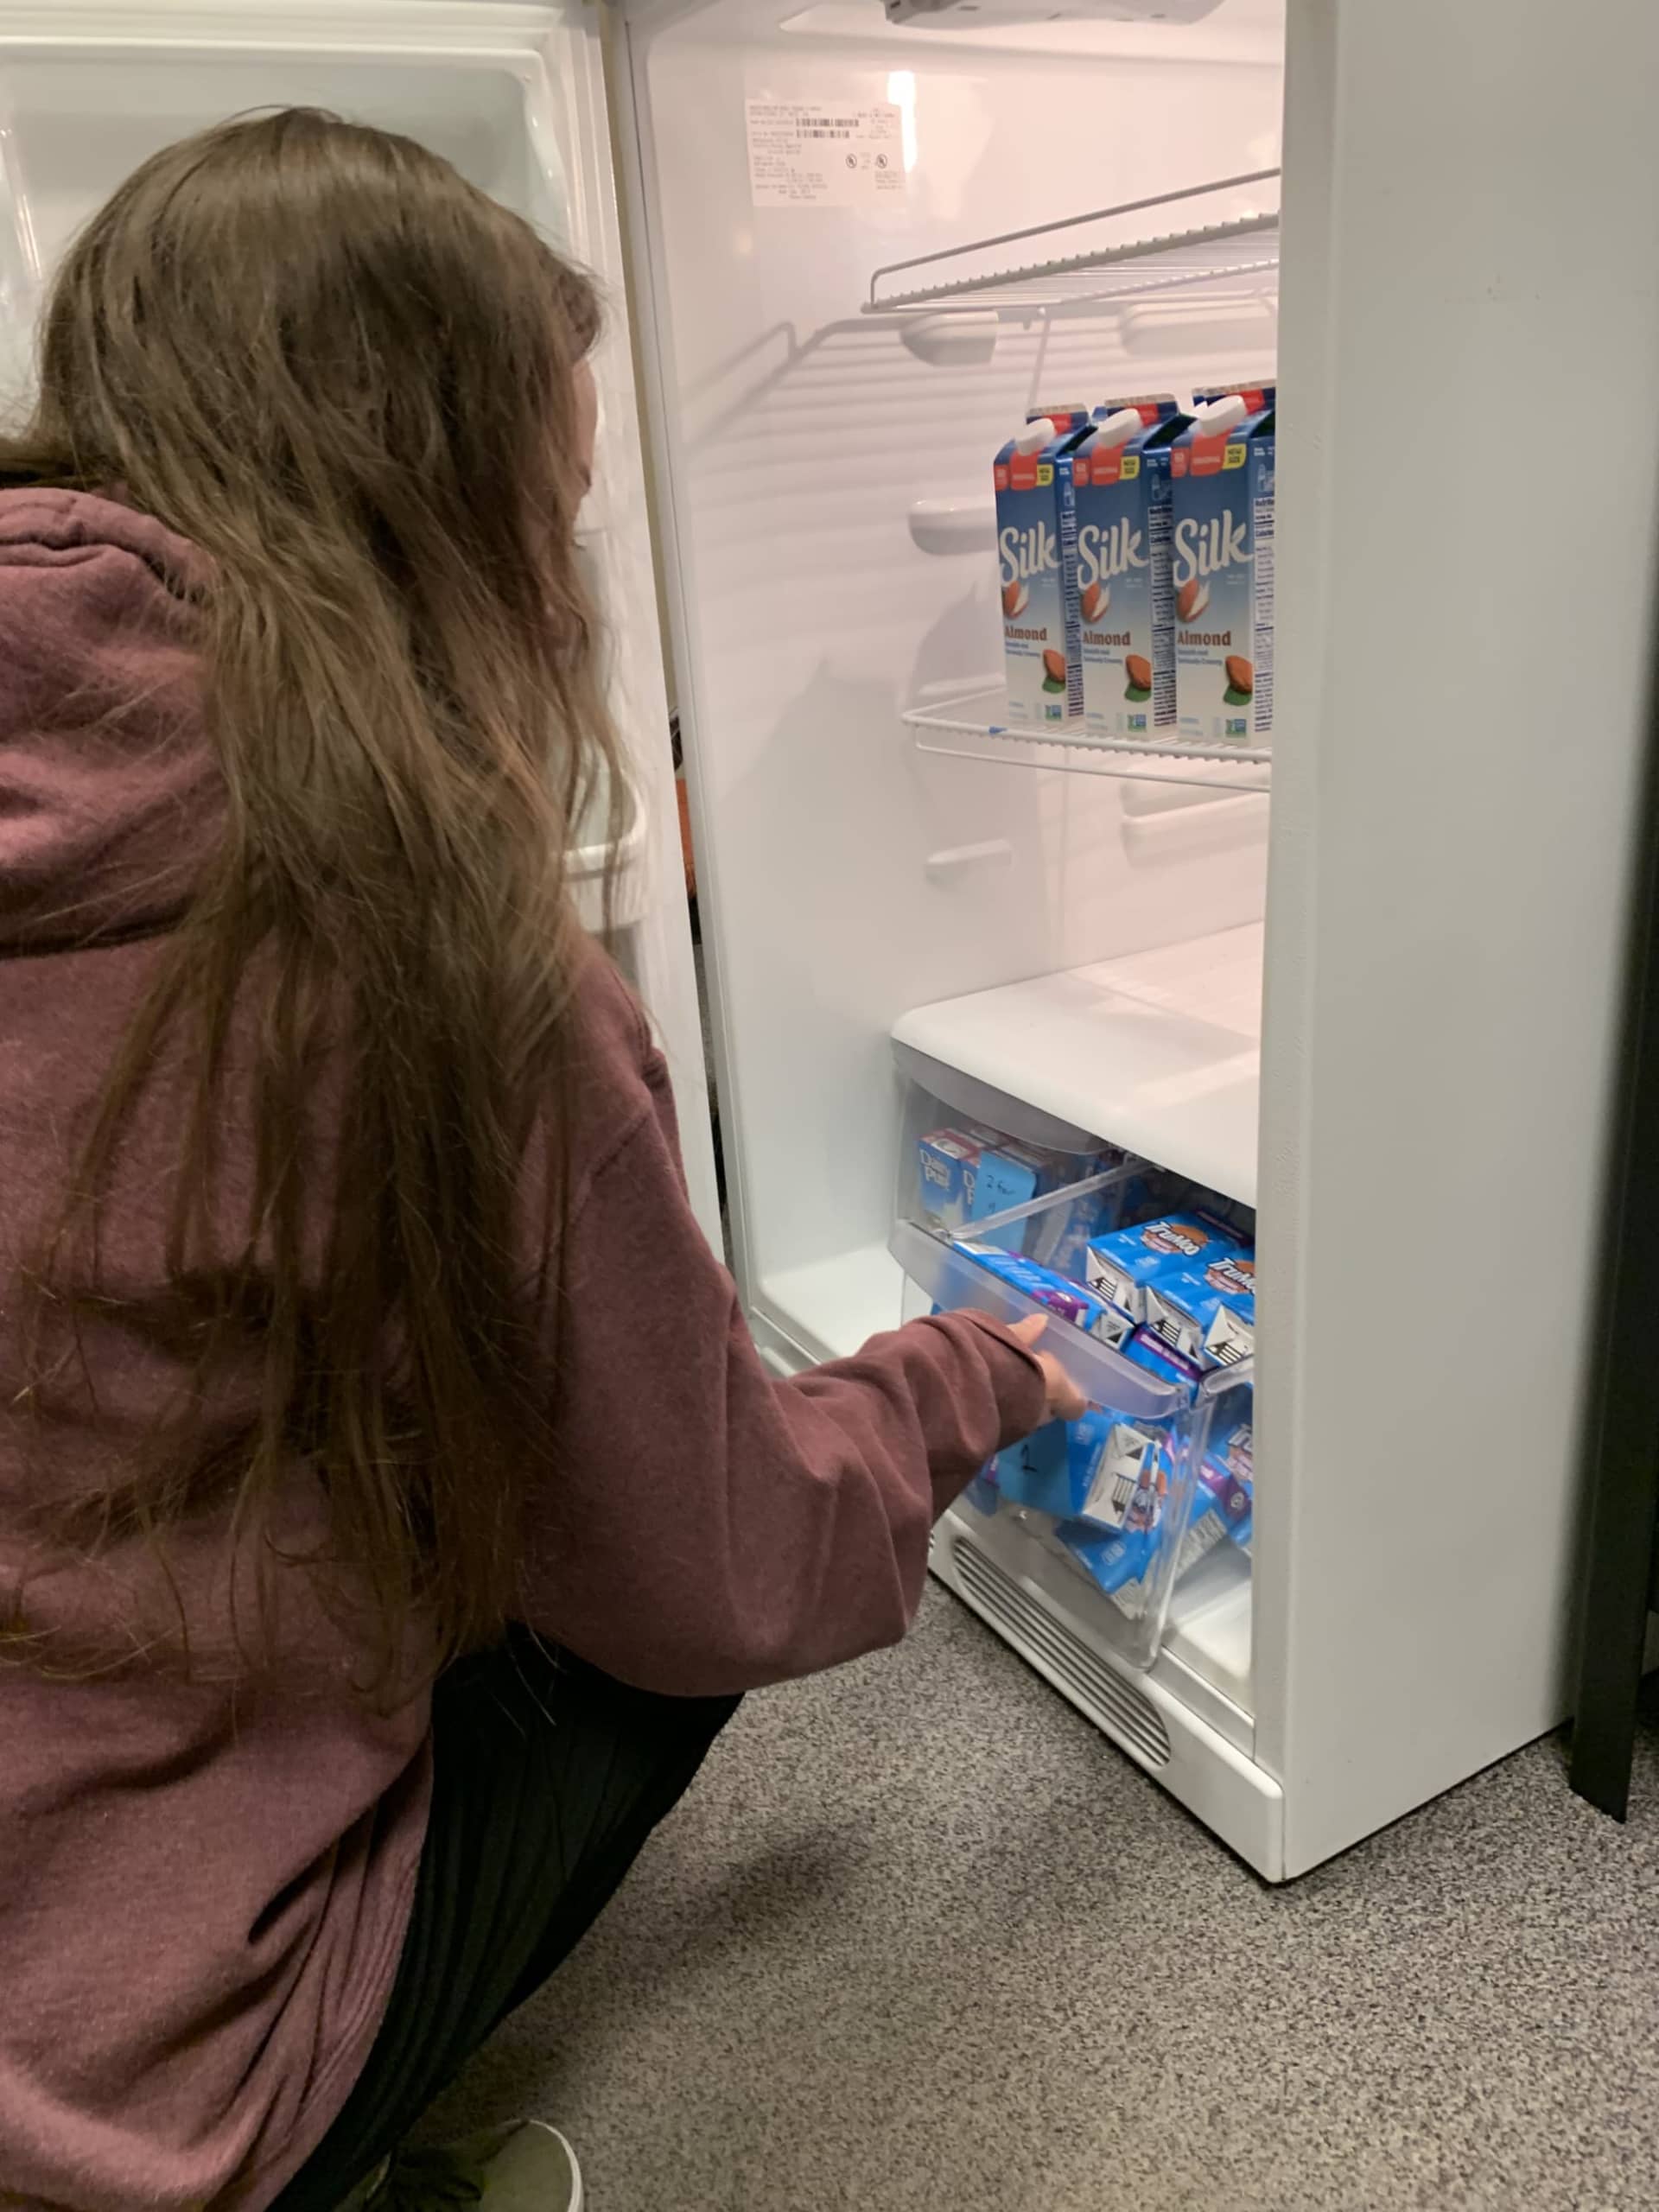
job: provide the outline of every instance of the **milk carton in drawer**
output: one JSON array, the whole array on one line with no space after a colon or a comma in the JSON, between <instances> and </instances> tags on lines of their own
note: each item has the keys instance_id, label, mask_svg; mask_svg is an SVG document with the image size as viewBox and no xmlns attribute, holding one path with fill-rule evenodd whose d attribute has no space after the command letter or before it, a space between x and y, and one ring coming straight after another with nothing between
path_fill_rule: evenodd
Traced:
<instances>
[{"instance_id":1,"label":"milk carton in drawer","mask_svg":"<svg viewBox=\"0 0 1659 2212\"><path fill-rule=\"evenodd\" d=\"M1233 394L1199 406L1193 423L1176 439L1171 454L1173 499L1172 576L1174 590L1178 730L1181 738L1214 747L1256 745L1270 736L1273 719L1274 416L1272 408L1250 415L1246 395Z\"/></svg>"},{"instance_id":2,"label":"milk carton in drawer","mask_svg":"<svg viewBox=\"0 0 1659 2212\"><path fill-rule=\"evenodd\" d=\"M1147 1287L1160 1276L1211 1263L1220 1256L1240 1257L1242 1247L1219 1226L1198 1214L1173 1214L1096 1238L1086 1247L1085 1277L1088 1286L1135 1325L1146 1321Z\"/></svg>"},{"instance_id":3,"label":"milk carton in drawer","mask_svg":"<svg viewBox=\"0 0 1659 2212\"><path fill-rule=\"evenodd\" d=\"M1255 1259L1248 1253L1219 1255L1205 1265L1157 1276L1146 1286L1147 1325L1159 1337L1202 1368L1237 1365L1255 1356Z\"/></svg>"},{"instance_id":4,"label":"milk carton in drawer","mask_svg":"<svg viewBox=\"0 0 1659 2212\"><path fill-rule=\"evenodd\" d=\"M918 1142L917 1156L917 1217L937 1233L954 1234L969 1218L976 1195L980 1146L972 1133L945 1127L925 1134Z\"/></svg>"},{"instance_id":5,"label":"milk carton in drawer","mask_svg":"<svg viewBox=\"0 0 1659 2212\"><path fill-rule=\"evenodd\" d=\"M1082 673L1075 569L1076 519L1071 448L1087 431L1044 417L1022 427L999 451L994 467L1001 600L1009 718L1013 724L1045 728L1081 718Z\"/></svg>"}]
</instances>

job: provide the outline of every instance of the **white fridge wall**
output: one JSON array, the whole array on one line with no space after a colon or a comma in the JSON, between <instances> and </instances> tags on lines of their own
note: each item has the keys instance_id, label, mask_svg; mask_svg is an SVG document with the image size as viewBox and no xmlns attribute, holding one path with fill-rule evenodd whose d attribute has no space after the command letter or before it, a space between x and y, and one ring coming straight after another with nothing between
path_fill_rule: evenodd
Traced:
<instances>
[{"instance_id":1,"label":"white fridge wall","mask_svg":"<svg viewBox=\"0 0 1659 2212\"><path fill-rule=\"evenodd\" d=\"M732 37L733 17L717 8L658 33L632 31L668 489L676 650L721 1028L723 1102L741 1274L758 1310L817 1347L839 1351L897 1315L897 1283L879 1250L891 1214L895 1118L887 1033L907 1007L1255 918L1263 896L1260 802L1235 802L1235 822L1143 812L1116 782L919 755L897 721L901 706L1001 676L1001 641L988 501L991 456L1032 400L1081 399L1271 364L1259 313L1172 351L1159 326L1137 320L1130 351L1106 322L1002 330L991 365L938 367L907 351L895 323L859 316L874 265L979 235L1273 162L1278 151L1278 68L1039 57L874 31L835 41L786 32ZM745 98L864 104L893 99L909 111L907 194L895 210L753 207L746 156ZM985 502L982 537L963 555L919 551L906 521L913 499Z\"/></svg>"},{"instance_id":2,"label":"white fridge wall","mask_svg":"<svg viewBox=\"0 0 1659 2212\"><path fill-rule=\"evenodd\" d=\"M675 1075L693 1198L716 1245L720 1236L701 1037L679 866L677 819L629 347L622 311L622 264L597 35L588 10L491 4L489 0L368 0L355 8L297 0L277 10L194 0L54 0L51 8L0 0L0 399L15 402L26 388L33 322L42 283L73 230L137 163L169 142L244 109L286 103L314 103L419 138L598 272L613 303L612 324L595 357L602 425L595 489L582 520L611 633L610 703L630 747L643 817L618 916L627 925L619 948L651 1005Z\"/></svg>"},{"instance_id":3,"label":"white fridge wall","mask_svg":"<svg viewBox=\"0 0 1659 2212\"><path fill-rule=\"evenodd\" d=\"M1284 1783L1287 1871L1310 1866L1551 1726L1560 1716L1577 1538L1575 1468L1586 1342L1597 1307L1598 1208L1639 756L1648 721L1659 450L1659 273L1654 257L1659 18L1649 0L1591 0L1566 21L1504 0L1294 0L1287 95L1283 364L1292 390L1280 442L1281 648L1263 1057L1261 1370L1256 1573L1257 1756ZM1550 431L1531 429L1551 397L1567 403Z\"/></svg>"}]
</instances>

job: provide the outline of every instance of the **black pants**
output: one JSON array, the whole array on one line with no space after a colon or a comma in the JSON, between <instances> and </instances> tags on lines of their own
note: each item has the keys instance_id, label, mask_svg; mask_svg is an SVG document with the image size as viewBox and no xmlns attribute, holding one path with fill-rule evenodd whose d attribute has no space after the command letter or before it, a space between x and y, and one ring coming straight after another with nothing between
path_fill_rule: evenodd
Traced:
<instances>
[{"instance_id":1,"label":"black pants","mask_svg":"<svg viewBox=\"0 0 1659 2212\"><path fill-rule=\"evenodd\" d=\"M683 1793L738 1700L677 1699L630 1689L567 1654L515 1630L503 1649L458 1662L434 1690L434 1794L411 1919L386 2015L364 2069L338 2118L304 2168L276 2200L271 2212L328 2212L391 2150L502 2018L550 1976L609 1900L654 1827Z\"/></svg>"}]
</instances>

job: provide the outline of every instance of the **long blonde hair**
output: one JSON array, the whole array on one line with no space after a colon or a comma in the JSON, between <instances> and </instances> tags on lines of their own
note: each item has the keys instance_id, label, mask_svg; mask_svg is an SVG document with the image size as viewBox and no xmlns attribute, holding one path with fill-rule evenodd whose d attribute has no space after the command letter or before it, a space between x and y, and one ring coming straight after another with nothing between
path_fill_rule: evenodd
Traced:
<instances>
[{"instance_id":1,"label":"long blonde hair","mask_svg":"<svg viewBox=\"0 0 1659 2212\"><path fill-rule=\"evenodd\" d=\"M623 783L595 673L594 620L578 564L574 522L582 492L572 378L599 325L592 283L442 160L410 140L303 109L236 120L162 151L127 180L76 240L56 278L44 323L39 404L27 429L0 445L0 479L110 490L193 542L205 557L199 613L207 726L227 795L223 836L109 1074L42 1270L51 1313L97 1294L98 1218L123 1135L163 1053L187 1039L192 1073L165 1255L169 1286L199 1319L198 1396L253 1344L264 1378L260 1413L232 1454L208 1463L160 1439L153 1465L100 1500L103 1535L149 1534L228 1500L239 1530L260 1536L298 1457L322 1478L331 1560L353 1570L373 1599L384 1676L416 1621L435 1662L498 1633L511 1606L518 1488L537 1416L524 1386L532 1319L514 1263L526 1145L537 1129L557 1136L576 933L563 868L573 825L601 785L620 806ZM232 1028L253 994L252 1147L235 1249L224 1249L226 1179L217 1150ZM319 1067L346 1041L324 1152L314 1143ZM322 1264L315 1249L318 1157L334 1164Z\"/></svg>"}]
</instances>

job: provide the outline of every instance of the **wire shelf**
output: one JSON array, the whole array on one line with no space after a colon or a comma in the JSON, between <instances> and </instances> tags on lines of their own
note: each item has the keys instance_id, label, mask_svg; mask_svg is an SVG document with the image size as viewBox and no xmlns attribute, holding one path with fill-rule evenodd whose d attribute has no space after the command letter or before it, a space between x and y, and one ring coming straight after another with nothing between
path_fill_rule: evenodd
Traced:
<instances>
[{"instance_id":1,"label":"wire shelf","mask_svg":"<svg viewBox=\"0 0 1659 2212\"><path fill-rule=\"evenodd\" d=\"M1272 753L1269 747L1207 748L1174 739L1128 739L1085 734L1076 723L1043 730L1008 723L998 718L999 708L1006 715L1006 696L1001 687L982 686L960 696L905 711L901 718L918 750L954 757L1213 790L1219 793L1266 794L1270 789Z\"/></svg>"},{"instance_id":2,"label":"wire shelf","mask_svg":"<svg viewBox=\"0 0 1659 2212\"><path fill-rule=\"evenodd\" d=\"M1012 316L1088 312L1196 285L1255 293L1276 289L1279 254L1277 208L1219 209L1217 197L1278 181L1277 168L1257 171L1001 234L879 268L873 273L865 314L923 309L942 313L995 310ZM1058 235L1083 226L1119 225L1149 208L1210 201L1218 219L1197 226L1138 238L1102 239L1073 252L1012 265L975 266L1009 245L1031 240L1055 243ZM926 270L929 281L900 285L893 281Z\"/></svg>"}]
</instances>

